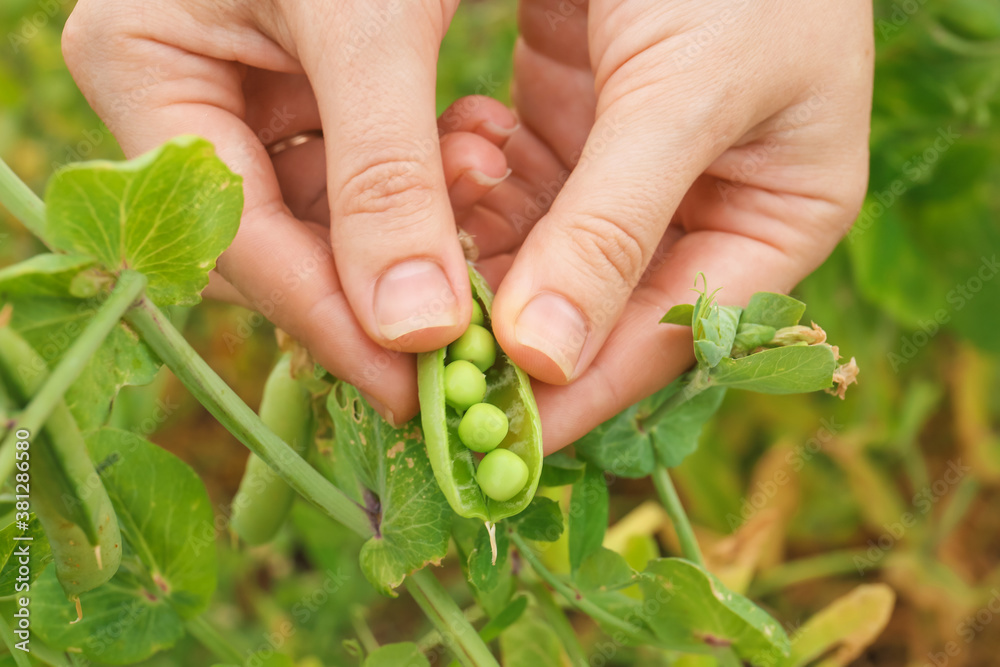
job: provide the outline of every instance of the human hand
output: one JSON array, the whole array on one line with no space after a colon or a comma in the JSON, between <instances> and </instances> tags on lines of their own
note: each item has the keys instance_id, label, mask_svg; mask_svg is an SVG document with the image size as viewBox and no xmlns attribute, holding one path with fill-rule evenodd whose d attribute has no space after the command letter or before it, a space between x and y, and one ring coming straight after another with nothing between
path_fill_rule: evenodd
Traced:
<instances>
[{"instance_id":1,"label":"human hand","mask_svg":"<svg viewBox=\"0 0 1000 667\"><path fill-rule=\"evenodd\" d=\"M507 170L499 147L517 120L498 103L482 102L471 112L449 116L449 135L440 141L434 113L437 49L458 0L425 3L355 0L335 3L180 0L153 4L139 0L80 0L67 24L62 42L67 65L86 97L131 158L179 134L196 134L213 141L221 158L244 178L245 206L237 238L219 260L213 290L255 308L306 345L324 368L360 387L387 418L403 420L417 413L415 370L411 352L439 348L459 336L470 319L471 303L466 266L456 233L452 207L466 208ZM326 138L269 158L264 144L320 126ZM331 195L326 208L324 181Z\"/></svg>"},{"instance_id":2,"label":"human hand","mask_svg":"<svg viewBox=\"0 0 1000 667\"><path fill-rule=\"evenodd\" d=\"M535 378L547 453L570 443L606 419L670 382L693 363L689 330L656 323L673 304L691 301L695 273L704 271L725 302L741 303L758 290L787 291L824 260L858 213L867 180L867 146L873 64L871 5L857 1L822 6L777 0L755 3L636 0L594 0L588 5L547 0L521 0L520 39L515 52L515 99L522 126L504 148L514 174L458 221L480 246L485 274L498 287L493 309L494 332L503 349Z\"/></svg>"}]
</instances>

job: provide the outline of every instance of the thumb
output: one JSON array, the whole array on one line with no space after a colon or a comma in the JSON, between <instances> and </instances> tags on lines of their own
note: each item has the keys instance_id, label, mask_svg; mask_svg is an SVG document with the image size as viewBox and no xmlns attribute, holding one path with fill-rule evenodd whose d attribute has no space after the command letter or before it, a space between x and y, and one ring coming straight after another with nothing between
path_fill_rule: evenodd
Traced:
<instances>
[{"instance_id":1,"label":"thumb","mask_svg":"<svg viewBox=\"0 0 1000 667\"><path fill-rule=\"evenodd\" d=\"M438 49L456 2L350 2L330 4L325 17L302 14L293 28L301 60L316 93L326 139L331 216L331 237L338 274L347 298L357 318L370 337L382 345L409 352L436 349L460 336L471 316L471 300L467 270L457 236L442 165L436 118L435 85Z\"/></svg>"},{"instance_id":2,"label":"thumb","mask_svg":"<svg viewBox=\"0 0 1000 667\"><path fill-rule=\"evenodd\" d=\"M574 380L590 365L612 330L648 265L686 191L724 148L712 137L733 136L730 128L720 128L716 108L706 109L705 102L687 102L692 98L652 85L610 104L604 103L575 168L547 214L532 229L497 292L493 315L494 329L501 346L524 370L544 382L562 384ZM675 119L665 128L664 118Z\"/></svg>"}]
</instances>

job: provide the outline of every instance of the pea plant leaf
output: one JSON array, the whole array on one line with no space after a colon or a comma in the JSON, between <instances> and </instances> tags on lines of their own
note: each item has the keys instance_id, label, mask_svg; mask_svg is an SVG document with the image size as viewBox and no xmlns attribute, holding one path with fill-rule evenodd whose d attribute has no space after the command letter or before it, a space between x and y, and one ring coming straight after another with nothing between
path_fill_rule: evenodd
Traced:
<instances>
[{"instance_id":1,"label":"pea plant leaf","mask_svg":"<svg viewBox=\"0 0 1000 667\"><path fill-rule=\"evenodd\" d=\"M718 365L710 370L711 382L716 385L769 394L788 394L813 392L833 386L833 374L837 367L837 360L833 350L829 345L800 345L766 350L738 359L722 359Z\"/></svg>"},{"instance_id":2,"label":"pea plant leaf","mask_svg":"<svg viewBox=\"0 0 1000 667\"><path fill-rule=\"evenodd\" d=\"M367 656L362 667L430 667L430 663L422 653L417 645L411 642L402 642L404 643L389 644L380 647Z\"/></svg>"},{"instance_id":3,"label":"pea plant leaf","mask_svg":"<svg viewBox=\"0 0 1000 667\"><path fill-rule=\"evenodd\" d=\"M508 520L521 536L534 541L555 542L560 538L564 530L563 517L558 503L549 498L536 496L522 513Z\"/></svg>"},{"instance_id":4,"label":"pea plant leaf","mask_svg":"<svg viewBox=\"0 0 1000 667\"><path fill-rule=\"evenodd\" d=\"M500 649L503 665L564 665L563 651L558 637L536 607L529 607L516 622L509 626L500 637Z\"/></svg>"},{"instance_id":5,"label":"pea plant leaf","mask_svg":"<svg viewBox=\"0 0 1000 667\"><path fill-rule=\"evenodd\" d=\"M692 326L692 320L695 306L692 304L678 304L674 306L661 318L660 323L667 323L685 326Z\"/></svg>"},{"instance_id":6,"label":"pea plant leaf","mask_svg":"<svg viewBox=\"0 0 1000 667\"><path fill-rule=\"evenodd\" d=\"M183 634L183 622L204 612L215 589L217 573L214 515L205 487L191 468L175 456L132 433L109 428L96 431L87 438L88 447L117 513L126 547L121 567L108 584L80 596L83 619L70 625L77 618L74 606L67 602L51 567L38 581L32 595L33 611L37 611L34 628L47 643L60 650L79 649L89 660L112 664L134 664L175 643Z\"/></svg>"},{"instance_id":7,"label":"pea plant leaf","mask_svg":"<svg viewBox=\"0 0 1000 667\"><path fill-rule=\"evenodd\" d=\"M760 324L741 322L738 328L732 349L732 356L735 358L745 356L751 353L757 348L763 346L767 343L772 340L777 330L772 326Z\"/></svg>"},{"instance_id":8,"label":"pea plant leaf","mask_svg":"<svg viewBox=\"0 0 1000 667\"><path fill-rule=\"evenodd\" d=\"M539 486L552 487L569 485L573 484L583 476L585 466L585 462L560 451L549 455L544 458Z\"/></svg>"},{"instance_id":9,"label":"pea plant leaf","mask_svg":"<svg viewBox=\"0 0 1000 667\"><path fill-rule=\"evenodd\" d=\"M30 555L30 567L27 579L20 580L29 585L37 579L52 560L51 550L39 520L32 514L28 521L26 530L19 528L15 522L0 530L0 597L14 596L18 592L16 588L18 583L19 567L23 564L20 559L24 557L22 547L28 544ZM30 540L17 540L16 537L26 537Z\"/></svg>"},{"instance_id":10,"label":"pea plant leaf","mask_svg":"<svg viewBox=\"0 0 1000 667\"><path fill-rule=\"evenodd\" d=\"M494 564L489 532L484 523L480 523L479 528L474 545L467 558L467 571L469 580L480 592L487 593L494 591L501 582L509 553L509 537L506 531L497 530L495 534L497 553L496 561Z\"/></svg>"},{"instance_id":11,"label":"pea plant leaf","mask_svg":"<svg viewBox=\"0 0 1000 667\"><path fill-rule=\"evenodd\" d=\"M619 590L633 583L637 575L622 555L614 551L599 546L598 548L587 555L580 564L574 578L575 583L584 591L591 591L602 592Z\"/></svg>"},{"instance_id":12,"label":"pea plant leaf","mask_svg":"<svg viewBox=\"0 0 1000 667\"><path fill-rule=\"evenodd\" d=\"M95 266L96 261L87 255L43 253L0 270L0 295L32 296L39 297L60 297L71 296L74 282L79 275Z\"/></svg>"},{"instance_id":13,"label":"pea plant leaf","mask_svg":"<svg viewBox=\"0 0 1000 667\"><path fill-rule=\"evenodd\" d=\"M799 323L806 309L806 304L792 297L782 294L767 292L757 292L750 299L740 318L740 324L754 324L766 326L778 329L795 325Z\"/></svg>"},{"instance_id":14,"label":"pea plant leaf","mask_svg":"<svg viewBox=\"0 0 1000 667\"><path fill-rule=\"evenodd\" d=\"M822 657L822 664L827 667L842 667L851 663L881 634L892 614L895 601L895 592L886 584L860 585L812 616L796 633L791 648L791 653L785 661L780 663L781 667L803 667Z\"/></svg>"},{"instance_id":15,"label":"pea plant leaf","mask_svg":"<svg viewBox=\"0 0 1000 667\"><path fill-rule=\"evenodd\" d=\"M641 430L637 420L649 403L648 400L632 406L596 427L574 444L578 456L601 469L613 473L616 477L631 478L642 478L651 474L655 465L654 451L648 435Z\"/></svg>"},{"instance_id":16,"label":"pea plant leaf","mask_svg":"<svg viewBox=\"0 0 1000 667\"><path fill-rule=\"evenodd\" d=\"M406 576L430 563L439 563L447 551L453 512L438 486L428 459L419 423L416 419L399 429L394 428L382 419L361 397L357 389L345 383L337 382L329 394L327 406L333 421L336 437L343 445L343 451L358 479L368 492L367 505L376 520L375 535L362 546L360 557L362 569L371 584L384 594L395 597L393 589L401 584Z\"/></svg>"},{"instance_id":17,"label":"pea plant leaf","mask_svg":"<svg viewBox=\"0 0 1000 667\"><path fill-rule=\"evenodd\" d=\"M653 423L643 423L659 407L681 389L684 379L680 378L663 389L602 424L574 444L577 453L581 458L618 477L641 478L651 475L658 455L675 466L696 448L702 425L716 412L725 392L723 387L711 387L673 409Z\"/></svg>"},{"instance_id":18,"label":"pea plant leaf","mask_svg":"<svg viewBox=\"0 0 1000 667\"><path fill-rule=\"evenodd\" d=\"M242 179L231 171L215 154L212 144L196 137L179 137L133 160L119 163L98 161L67 165L51 178L46 193L46 237L57 250L90 256L111 273L127 268L143 272L149 280L147 294L157 305L192 305L200 302L200 293L208 285L208 274L220 254L227 248L236 234L243 206Z\"/></svg>"},{"instance_id":19,"label":"pea plant leaf","mask_svg":"<svg viewBox=\"0 0 1000 667\"><path fill-rule=\"evenodd\" d=\"M82 431L86 433L104 425L110 413L112 403L120 388L126 385L142 385L152 381L160 365L159 361L137 334L124 323L118 323L65 395L65 400ZM69 297L48 297L29 294L9 295L7 301L13 306L11 325L41 356L50 369L55 366L75 339L84 329L101 302L98 298L82 300ZM24 374L36 374L46 369L31 368L26 365L20 370Z\"/></svg>"},{"instance_id":20,"label":"pea plant leaf","mask_svg":"<svg viewBox=\"0 0 1000 667\"><path fill-rule=\"evenodd\" d=\"M709 368L716 366L720 360L729 355L733 345L742 309L735 306L720 306L715 300L715 292L707 293L707 286L700 292L692 311L692 330L694 338L694 351L698 363Z\"/></svg>"},{"instance_id":21,"label":"pea plant leaf","mask_svg":"<svg viewBox=\"0 0 1000 667\"><path fill-rule=\"evenodd\" d=\"M32 610L36 615L32 628L47 645L61 651L74 650L89 660L102 664L132 665L143 661L159 651L172 647L184 634L183 621L164 600L148 590L141 576L131 570L124 559L121 569L108 583L80 596L84 619L71 625L76 618L75 606L67 601L56 577L54 568L47 568L32 588ZM133 556L127 555L133 567L140 568Z\"/></svg>"},{"instance_id":22,"label":"pea plant leaf","mask_svg":"<svg viewBox=\"0 0 1000 667\"><path fill-rule=\"evenodd\" d=\"M496 566L491 564L492 554L484 523L477 519L461 517L456 514L453 518L452 527L452 535L458 555L459 564L470 586L470 590L476 600L490 618L497 618L510 603L517 583L512 570L512 562L509 556L509 537L506 531L498 527L496 534L498 553ZM495 572L496 580L495 584L487 579L486 584L488 590L479 587L477 579L482 581L482 569L474 575L472 571L473 551L477 551L475 558L480 561L475 567L484 569L487 564Z\"/></svg>"},{"instance_id":23,"label":"pea plant leaf","mask_svg":"<svg viewBox=\"0 0 1000 667\"><path fill-rule=\"evenodd\" d=\"M594 552L600 549L608 525L609 515L609 494L603 470L594 465L588 465L582 479L573 485L571 500L569 510L569 558L571 571L576 572L584 560Z\"/></svg>"},{"instance_id":24,"label":"pea plant leaf","mask_svg":"<svg viewBox=\"0 0 1000 667\"><path fill-rule=\"evenodd\" d=\"M650 433L655 450L660 462L669 467L678 466L685 458L696 450L703 427L719 409L726 392L725 386L717 386L706 389L667 413L650 428ZM668 389L674 389L664 396L664 400L677 391L681 385L674 382Z\"/></svg>"},{"instance_id":25,"label":"pea plant leaf","mask_svg":"<svg viewBox=\"0 0 1000 667\"><path fill-rule=\"evenodd\" d=\"M528 605L528 597L524 595L519 595L498 613L491 618L480 630L479 633L484 642L491 642L500 636L503 631L518 620L522 616Z\"/></svg>"},{"instance_id":26,"label":"pea plant leaf","mask_svg":"<svg viewBox=\"0 0 1000 667\"><path fill-rule=\"evenodd\" d=\"M732 647L745 662L752 665L774 664L789 654L789 641L784 631L777 622L748 599L727 589L715 576L691 562L676 557L652 560L640 575L640 586L646 601L657 600L659 605L646 604L650 612L643 618L666 648L693 653L709 653L721 647Z\"/></svg>"}]
</instances>

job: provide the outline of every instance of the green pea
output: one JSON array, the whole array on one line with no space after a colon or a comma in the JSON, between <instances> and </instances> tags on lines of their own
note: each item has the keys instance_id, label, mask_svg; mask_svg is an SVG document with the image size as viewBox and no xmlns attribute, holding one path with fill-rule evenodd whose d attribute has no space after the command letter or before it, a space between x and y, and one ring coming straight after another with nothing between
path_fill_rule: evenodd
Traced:
<instances>
[{"instance_id":1,"label":"green pea","mask_svg":"<svg viewBox=\"0 0 1000 667\"><path fill-rule=\"evenodd\" d=\"M482 453L486 453L492 451L501 443L508 433L509 423L506 414L498 407L488 403L480 403L470 407L463 417L458 428L459 439L471 450Z\"/></svg>"},{"instance_id":2,"label":"green pea","mask_svg":"<svg viewBox=\"0 0 1000 667\"><path fill-rule=\"evenodd\" d=\"M474 403L485 402L510 416L507 433L500 447L518 458L527 466L528 476L521 490L507 500L499 501L485 494L477 482L478 454L464 444L459 431L463 417L450 407L446 395L445 371L455 357L447 358L448 347L418 354L417 362L421 425L427 452L439 487L453 509L460 516L495 523L522 512L530 503L535 493L541 473L543 454L541 424L531 387L530 378L497 348L491 346L496 356L495 361L484 371L487 390L485 397ZM489 322L493 296L485 280L470 266L469 270L473 301L481 306L485 322ZM486 454L495 454L500 448Z\"/></svg>"},{"instance_id":3,"label":"green pea","mask_svg":"<svg viewBox=\"0 0 1000 667\"><path fill-rule=\"evenodd\" d=\"M484 322L484 315L481 307L478 301L473 300L472 305L472 309L471 324L483 326Z\"/></svg>"},{"instance_id":4,"label":"green pea","mask_svg":"<svg viewBox=\"0 0 1000 667\"><path fill-rule=\"evenodd\" d=\"M495 340L490 332L480 325L471 324L463 334L448 347L448 354L452 360L465 360L473 363L480 371L484 372L492 366L496 359L496 347Z\"/></svg>"},{"instance_id":5,"label":"green pea","mask_svg":"<svg viewBox=\"0 0 1000 667\"><path fill-rule=\"evenodd\" d=\"M496 449L485 456L480 463L477 472L477 480L482 490L486 495L494 500L502 502L510 499L517 495L524 487L528 479L528 468L524 461L511 451L504 449Z\"/></svg>"},{"instance_id":6,"label":"green pea","mask_svg":"<svg viewBox=\"0 0 1000 667\"><path fill-rule=\"evenodd\" d=\"M446 402L458 410L464 411L484 400L487 389L486 378L482 371L469 361L459 360L448 364L444 371L444 386Z\"/></svg>"}]
</instances>

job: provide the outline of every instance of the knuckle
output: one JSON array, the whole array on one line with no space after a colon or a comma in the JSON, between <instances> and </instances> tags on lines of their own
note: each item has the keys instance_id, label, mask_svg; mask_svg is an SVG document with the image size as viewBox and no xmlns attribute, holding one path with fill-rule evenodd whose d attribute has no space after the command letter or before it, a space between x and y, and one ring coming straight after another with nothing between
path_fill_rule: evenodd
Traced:
<instances>
[{"instance_id":1,"label":"knuckle","mask_svg":"<svg viewBox=\"0 0 1000 667\"><path fill-rule=\"evenodd\" d=\"M364 166L350 175L340 190L338 198L338 210L342 216L351 216L394 213L406 216L418 214L430 207L434 194L434 189L426 167L420 161L403 157L391 157Z\"/></svg>"},{"instance_id":2,"label":"knuckle","mask_svg":"<svg viewBox=\"0 0 1000 667\"><path fill-rule=\"evenodd\" d=\"M575 251L594 272L600 280L616 279L629 287L634 287L642 273L645 263L645 251L641 242L628 226L606 217L591 214L572 225L569 231L569 239Z\"/></svg>"},{"instance_id":3,"label":"knuckle","mask_svg":"<svg viewBox=\"0 0 1000 667\"><path fill-rule=\"evenodd\" d=\"M68 67L72 68L79 60L85 51L85 45L87 41L85 21L81 18L82 8L78 7L67 19L61 37L61 48L64 59Z\"/></svg>"}]
</instances>

